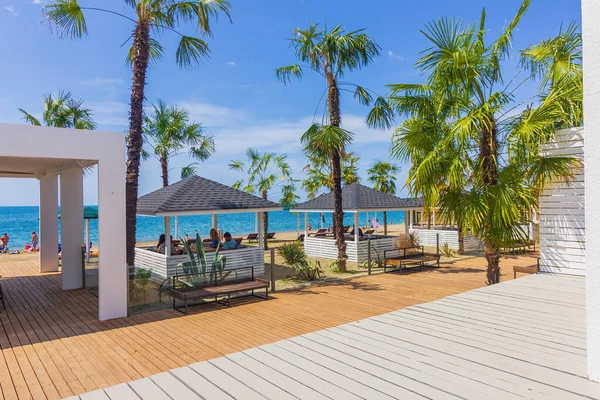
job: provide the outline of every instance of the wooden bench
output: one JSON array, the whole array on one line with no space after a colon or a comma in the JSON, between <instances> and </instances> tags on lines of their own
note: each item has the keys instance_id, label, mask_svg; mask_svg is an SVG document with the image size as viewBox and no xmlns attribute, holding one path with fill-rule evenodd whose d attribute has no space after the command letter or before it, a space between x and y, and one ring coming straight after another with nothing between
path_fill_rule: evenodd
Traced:
<instances>
[{"instance_id":1,"label":"wooden bench","mask_svg":"<svg viewBox=\"0 0 600 400\"><path fill-rule=\"evenodd\" d=\"M188 302L194 300L213 298L215 302L219 302L218 296L227 297L227 301L222 301L222 303L229 307L232 295L243 293L251 293L236 297L252 296L263 298L268 301L269 281L254 277L254 267L240 267L222 271L223 278L218 277L219 274L207 273L178 274L172 277L172 285L169 294L172 298L172 303L173 309L180 311L181 307L177 307L176 300L184 301L184 313L187 314ZM265 297L256 295L253 291L265 289ZM228 279L234 273L232 278Z\"/></svg>"},{"instance_id":2,"label":"wooden bench","mask_svg":"<svg viewBox=\"0 0 600 400\"><path fill-rule=\"evenodd\" d=\"M513 266L514 279L516 279L516 276L517 272L523 273L534 274L540 272L539 259L538 257L537 262L537 263L533 265L523 266Z\"/></svg>"},{"instance_id":3,"label":"wooden bench","mask_svg":"<svg viewBox=\"0 0 600 400\"><path fill-rule=\"evenodd\" d=\"M385 272L387 272L387 266L393 266L392 271L400 270L401 273L403 269L412 268L417 268L418 266L420 272L423 266L435 266L439 268L440 264L440 255L431 253L426 253L423 246L410 246L401 248L384 250L384 255L382 263ZM436 265L428 265L424 263L434 261ZM392 252L396 252L397 256L389 256L387 255Z\"/></svg>"}]
</instances>

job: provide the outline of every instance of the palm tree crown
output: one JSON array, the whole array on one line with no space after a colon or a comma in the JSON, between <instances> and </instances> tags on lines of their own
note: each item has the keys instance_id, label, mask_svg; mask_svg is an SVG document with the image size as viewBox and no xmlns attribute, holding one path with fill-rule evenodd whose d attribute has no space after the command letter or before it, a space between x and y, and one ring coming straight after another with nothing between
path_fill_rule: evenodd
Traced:
<instances>
[{"instance_id":1,"label":"palm tree crown","mask_svg":"<svg viewBox=\"0 0 600 400\"><path fill-rule=\"evenodd\" d=\"M215 146L213 136L205 135L200 124L189 121L189 114L187 110L173 105L167 105L164 101L159 99L153 106L150 116L145 118L144 131L147 140L152 148L152 152L161 162L163 186L168 186L168 165L169 159L183 153L187 152L192 159L199 161L205 161L215 152ZM181 169L181 179L197 174L197 163L192 163Z\"/></svg>"},{"instance_id":2,"label":"palm tree crown","mask_svg":"<svg viewBox=\"0 0 600 400\"><path fill-rule=\"evenodd\" d=\"M96 129L97 125L94 121L91 110L83 106L83 100L74 100L70 92L60 91L56 94L48 94L44 96L43 103L44 107L41 121L30 113L19 107L19 112L23 115L23 119L33 125L40 126L44 125L51 127L68 128L92 130Z\"/></svg>"}]
</instances>

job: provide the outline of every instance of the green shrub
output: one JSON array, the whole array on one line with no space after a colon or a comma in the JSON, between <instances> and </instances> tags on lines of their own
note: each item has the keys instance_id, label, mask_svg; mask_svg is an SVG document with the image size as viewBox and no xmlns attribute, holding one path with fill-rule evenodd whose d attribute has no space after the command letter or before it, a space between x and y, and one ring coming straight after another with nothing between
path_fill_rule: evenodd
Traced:
<instances>
[{"instance_id":1,"label":"green shrub","mask_svg":"<svg viewBox=\"0 0 600 400\"><path fill-rule=\"evenodd\" d=\"M454 257L455 253L453 249L450 248L448 243L444 243L441 247L440 250L444 256L450 258Z\"/></svg>"},{"instance_id":2,"label":"green shrub","mask_svg":"<svg viewBox=\"0 0 600 400\"><path fill-rule=\"evenodd\" d=\"M152 269L140 268L135 272L135 286L134 291L135 295L143 297L144 302L146 301L147 291L146 287L148 284L152 274Z\"/></svg>"},{"instance_id":3,"label":"green shrub","mask_svg":"<svg viewBox=\"0 0 600 400\"><path fill-rule=\"evenodd\" d=\"M321 278L324 274L319 261L311 263L305 260L300 262L299 262L292 265L292 268L298 278L308 280L315 280Z\"/></svg>"},{"instance_id":4,"label":"green shrub","mask_svg":"<svg viewBox=\"0 0 600 400\"><path fill-rule=\"evenodd\" d=\"M284 258L286 264L293 267L295 264L307 262L307 257L304 251L303 243L295 241L293 242L287 243L281 246L277 249L279 255Z\"/></svg>"}]
</instances>

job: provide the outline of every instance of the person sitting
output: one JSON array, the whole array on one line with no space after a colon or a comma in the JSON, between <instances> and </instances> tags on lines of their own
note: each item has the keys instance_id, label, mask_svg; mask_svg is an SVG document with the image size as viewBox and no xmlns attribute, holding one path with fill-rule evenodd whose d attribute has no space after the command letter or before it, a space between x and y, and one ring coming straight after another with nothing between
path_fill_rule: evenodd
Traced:
<instances>
[{"instance_id":1,"label":"person sitting","mask_svg":"<svg viewBox=\"0 0 600 400\"><path fill-rule=\"evenodd\" d=\"M165 234L162 234L159 236L159 240L156 247L156 250L158 253L165 254L166 242L165 238L166 238ZM171 243L170 246L170 254L173 254L173 248Z\"/></svg>"},{"instance_id":2,"label":"person sitting","mask_svg":"<svg viewBox=\"0 0 600 400\"><path fill-rule=\"evenodd\" d=\"M4 250L8 250L9 238L10 237L6 234L8 233L4 233L0 239L1 246L0 247Z\"/></svg>"},{"instance_id":3,"label":"person sitting","mask_svg":"<svg viewBox=\"0 0 600 400\"><path fill-rule=\"evenodd\" d=\"M222 245L222 249L225 250L229 250L238 248L238 242L234 240L229 232L224 233L224 241Z\"/></svg>"},{"instance_id":4,"label":"person sitting","mask_svg":"<svg viewBox=\"0 0 600 400\"><path fill-rule=\"evenodd\" d=\"M359 226L358 231L359 238L363 238L364 236L364 234L361 228ZM354 236L355 232L355 227L354 226L351 232L349 233Z\"/></svg>"},{"instance_id":5,"label":"person sitting","mask_svg":"<svg viewBox=\"0 0 600 400\"><path fill-rule=\"evenodd\" d=\"M214 248L218 247L218 246L220 242L218 233L216 229L215 228L211 228L209 235L211 240L210 245L210 247Z\"/></svg>"}]
</instances>

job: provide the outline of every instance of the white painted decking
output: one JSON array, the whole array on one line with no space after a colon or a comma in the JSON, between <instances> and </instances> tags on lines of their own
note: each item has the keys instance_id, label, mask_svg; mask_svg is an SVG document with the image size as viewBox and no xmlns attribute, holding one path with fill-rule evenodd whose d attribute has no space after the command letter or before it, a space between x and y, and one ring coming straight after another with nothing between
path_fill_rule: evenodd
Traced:
<instances>
[{"instance_id":1,"label":"white painted decking","mask_svg":"<svg viewBox=\"0 0 600 400\"><path fill-rule=\"evenodd\" d=\"M401 310L270 344L163 373L129 383L81 395L80 399L296 399L413 399L418 398L441 399L600 399L600 385L586 380L585 295L585 279L580 277L537 274L493 286L471 291Z\"/></svg>"}]
</instances>

